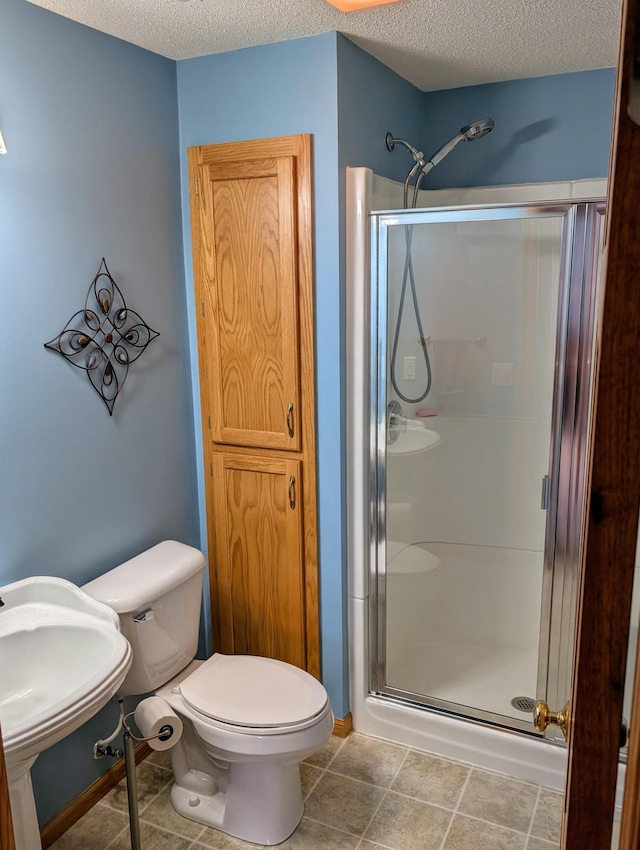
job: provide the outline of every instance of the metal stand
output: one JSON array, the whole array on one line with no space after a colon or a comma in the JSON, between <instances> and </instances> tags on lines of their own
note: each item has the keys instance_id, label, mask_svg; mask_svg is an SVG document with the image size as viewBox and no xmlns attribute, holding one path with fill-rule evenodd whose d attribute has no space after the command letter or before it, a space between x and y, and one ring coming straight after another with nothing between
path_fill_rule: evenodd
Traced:
<instances>
[{"instance_id":1,"label":"metal stand","mask_svg":"<svg viewBox=\"0 0 640 850\"><path fill-rule=\"evenodd\" d=\"M140 833L140 826L138 810L136 769L134 740L126 727L123 735L124 745L124 750L129 816L131 844L132 850L141 850Z\"/></svg>"},{"instance_id":2,"label":"metal stand","mask_svg":"<svg viewBox=\"0 0 640 850\"><path fill-rule=\"evenodd\" d=\"M139 737L132 733L126 720L136 712L124 713L124 700L120 697L118 700L120 711L119 721L115 731L107 738L97 741L94 745L93 750L94 758L101 758L105 755L120 757L122 752L111 747L111 743L117 736L122 728L124 728L123 736L130 832L132 850L141 850L140 826L138 809L135 749L135 741L151 741L157 739L161 741L168 741L174 734L174 728L169 724L163 725L157 734L146 737ZM179 739L181 732L179 731L177 737Z\"/></svg>"}]
</instances>

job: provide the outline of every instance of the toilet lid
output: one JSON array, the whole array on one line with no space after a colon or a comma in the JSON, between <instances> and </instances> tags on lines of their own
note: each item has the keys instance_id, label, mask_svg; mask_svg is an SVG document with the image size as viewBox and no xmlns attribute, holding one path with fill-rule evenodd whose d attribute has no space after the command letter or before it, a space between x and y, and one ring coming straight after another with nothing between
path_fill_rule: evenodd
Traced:
<instances>
[{"instance_id":1,"label":"toilet lid","mask_svg":"<svg viewBox=\"0 0 640 850\"><path fill-rule=\"evenodd\" d=\"M180 692L185 702L193 709L207 717L230 724L255 727L274 727L296 725L317 715L326 707L327 695L323 685L306 672L290 664L273 659L251 656L229 656L215 654L180 684Z\"/></svg>"}]
</instances>

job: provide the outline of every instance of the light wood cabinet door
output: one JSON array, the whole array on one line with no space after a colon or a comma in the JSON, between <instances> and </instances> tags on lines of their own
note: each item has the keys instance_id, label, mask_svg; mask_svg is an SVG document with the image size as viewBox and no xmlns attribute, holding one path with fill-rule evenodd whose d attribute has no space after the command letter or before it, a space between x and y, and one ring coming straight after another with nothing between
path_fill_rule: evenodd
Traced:
<instances>
[{"instance_id":1,"label":"light wood cabinet door","mask_svg":"<svg viewBox=\"0 0 640 850\"><path fill-rule=\"evenodd\" d=\"M298 296L296 160L294 156L272 156L248 160L213 162L200 164L197 195L203 264L199 281L200 329L207 350L208 368L207 375L210 424L213 441L217 443L297 450L301 445L301 430Z\"/></svg>"},{"instance_id":2,"label":"light wood cabinet door","mask_svg":"<svg viewBox=\"0 0 640 850\"><path fill-rule=\"evenodd\" d=\"M260 655L286 661L302 668L306 668L305 589L302 525L302 461L294 460L220 451L213 454L214 502L213 526L215 530L217 579L212 594L213 610L218 612L220 650L225 653Z\"/></svg>"},{"instance_id":3,"label":"light wood cabinet door","mask_svg":"<svg viewBox=\"0 0 640 850\"><path fill-rule=\"evenodd\" d=\"M312 139L306 134L188 148L192 240L205 475L207 495L207 524L213 643L216 651L262 655L286 660L320 677L320 652L318 586L314 303L313 282Z\"/></svg>"}]
</instances>

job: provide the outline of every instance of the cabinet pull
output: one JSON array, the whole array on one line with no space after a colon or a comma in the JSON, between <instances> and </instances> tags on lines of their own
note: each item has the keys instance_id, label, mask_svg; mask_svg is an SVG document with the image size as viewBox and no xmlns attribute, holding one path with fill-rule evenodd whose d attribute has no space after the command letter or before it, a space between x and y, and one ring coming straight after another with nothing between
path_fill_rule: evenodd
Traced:
<instances>
[{"instance_id":1,"label":"cabinet pull","mask_svg":"<svg viewBox=\"0 0 640 850\"><path fill-rule=\"evenodd\" d=\"M286 422L289 435L291 438L294 436L293 415L293 411L294 407L293 402L290 402L287 409Z\"/></svg>"},{"instance_id":2,"label":"cabinet pull","mask_svg":"<svg viewBox=\"0 0 640 850\"><path fill-rule=\"evenodd\" d=\"M294 475L291 475L289 481L288 494L290 509L294 510L296 505L295 496L295 484L296 480Z\"/></svg>"}]
</instances>

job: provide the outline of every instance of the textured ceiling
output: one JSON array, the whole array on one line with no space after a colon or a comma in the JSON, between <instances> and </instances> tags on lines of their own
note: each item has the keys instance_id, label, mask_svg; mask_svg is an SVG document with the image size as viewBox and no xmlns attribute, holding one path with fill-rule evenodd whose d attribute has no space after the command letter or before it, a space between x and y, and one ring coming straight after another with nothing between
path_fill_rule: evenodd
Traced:
<instances>
[{"instance_id":1,"label":"textured ceiling","mask_svg":"<svg viewBox=\"0 0 640 850\"><path fill-rule=\"evenodd\" d=\"M128 0L30 0L40 6L170 58L183 59L338 30L421 89L434 90L525 77L583 70L616 65L620 0L417 0L405 0L391 5L345 14L321 0Z\"/></svg>"}]
</instances>

